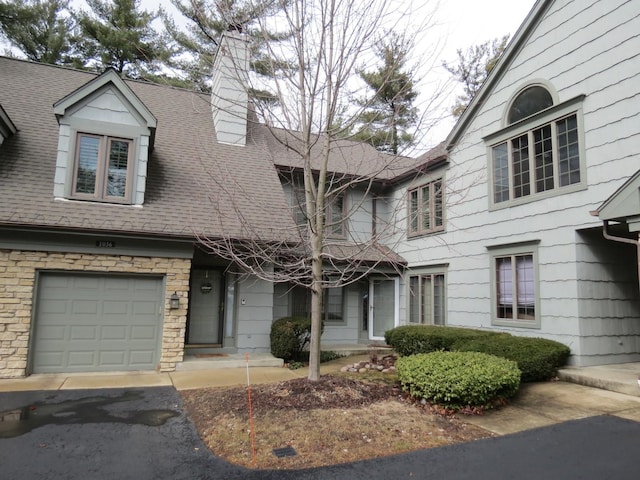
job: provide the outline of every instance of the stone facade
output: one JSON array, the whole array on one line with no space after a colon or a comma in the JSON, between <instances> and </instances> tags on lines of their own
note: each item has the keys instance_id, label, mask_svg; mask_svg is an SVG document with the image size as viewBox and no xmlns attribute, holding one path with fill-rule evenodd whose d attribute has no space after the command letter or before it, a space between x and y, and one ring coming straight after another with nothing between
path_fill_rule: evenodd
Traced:
<instances>
[{"instance_id":1,"label":"stone facade","mask_svg":"<svg viewBox=\"0 0 640 480\"><path fill-rule=\"evenodd\" d=\"M191 260L179 258L139 257L116 255L106 255L5 250L0 250L0 378L8 378L26 376L35 291L36 271L47 270L73 272L99 272L164 275L165 279L165 299L161 354L159 372L175 371L176 363L183 360ZM175 310L169 309L169 298L175 291L180 298L180 308Z\"/></svg>"}]
</instances>

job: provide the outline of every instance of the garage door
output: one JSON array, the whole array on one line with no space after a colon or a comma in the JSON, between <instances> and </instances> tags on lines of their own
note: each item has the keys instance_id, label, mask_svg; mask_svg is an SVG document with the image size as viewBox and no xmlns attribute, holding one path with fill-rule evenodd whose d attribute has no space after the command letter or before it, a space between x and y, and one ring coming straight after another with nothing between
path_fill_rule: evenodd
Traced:
<instances>
[{"instance_id":1,"label":"garage door","mask_svg":"<svg viewBox=\"0 0 640 480\"><path fill-rule=\"evenodd\" d=\"M163 284L162 278L139 276L45 273L39 275L31 368L34 373L88 372L155 369L159 361L162 326Z\"/></svg>"}]
</instances>

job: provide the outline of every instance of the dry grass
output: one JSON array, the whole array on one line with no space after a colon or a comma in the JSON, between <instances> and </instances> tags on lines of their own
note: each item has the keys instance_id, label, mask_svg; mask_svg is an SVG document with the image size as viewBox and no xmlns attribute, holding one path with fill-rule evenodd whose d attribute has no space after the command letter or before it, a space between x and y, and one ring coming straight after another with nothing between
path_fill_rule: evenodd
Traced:
<instances>
[{"instance_id":1,"label":"dry grass","mask_svg":"<svg viewBox=\"0 0 640 480\"><path fill-rule=\"evenodd\" d=\"M366 377L325 376L317 383L303 379L252 387L252 403L254 411L255 443L255 465L253 461L246 388L205 389L182 392L186 407L204 442L214 454L230 462L248 467L276 469L296 469L348 462L468 441L491 436L489 432L463 422L456 417L436 414L409 401L388 381L394 377L373 374ZM272 450L288 446L295 448L297 456L277 458Z\"/></svg>"}]
</instances>

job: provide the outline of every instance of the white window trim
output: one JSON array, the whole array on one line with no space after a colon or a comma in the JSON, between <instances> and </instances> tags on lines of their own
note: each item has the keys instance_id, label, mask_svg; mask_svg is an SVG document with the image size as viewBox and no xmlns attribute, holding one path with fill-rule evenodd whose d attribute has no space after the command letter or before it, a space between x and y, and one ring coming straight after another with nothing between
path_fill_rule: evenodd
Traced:
<instances>
[{"instance_id":1,"label":"white window trim","mask_svg":"<svg viewBox=\"0 0 640 480\"><path fill-rule=\"evenodd\" d=\"M584 146L584 130L582 104L585 96L581 95L549 108L506 127L483 138L487 147L488 199L490 211L511 207L536 201L547 198L587 189L587 179L586 156ZM494 202L494 195L493 148L498 145L543 126L554 122L575 113L577 123L578 143L580 167L580 183L555 188L538 193L533 192L526 196L507 200L502 202Z\"/></svg>"},{"instance_id":2,"label":"white window trim","mask_svg":"<svg viewBox=\"0 0 640 480\"><path fill-rule=\"evenodd\" d=\"M490 254L490 290L491 312L491 324L497 326L520 327L534 329L541 329L540 302L540 283L538 253L538 247L539 241L535 241L518 243L509 245L495 246L487 247ZM497 291L496 284L497 280L496 269L496 259L513 255L532 255L534 276L534 306L535 318L531 320L508 319L498 318L497 299Z\"/></svg>"}]
</instances>

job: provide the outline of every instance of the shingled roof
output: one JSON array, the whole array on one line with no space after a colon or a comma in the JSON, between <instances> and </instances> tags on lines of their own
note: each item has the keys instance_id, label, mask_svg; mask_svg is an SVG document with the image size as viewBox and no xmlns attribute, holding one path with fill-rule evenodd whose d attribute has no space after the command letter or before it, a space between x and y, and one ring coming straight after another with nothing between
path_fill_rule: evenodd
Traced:
<instances>
[{"instance_id":1,"label":"shingled roof","mask_svg":"<svg viewBox=\"0 0 640 480\"><path fill-rule=\"evenodd\" d=\"M209 97L192 91L136 81L126 81L127 85L158 120L154 148L149 158L145 200L143 207L55 199L53 193L59 129L53 109L54 104L96 77L93 73L0 57L0 103L19 131L0 146L0 227L28 226L40 228L122 233L141 235L192 238L198 235L284 240L295 229L288 205L270 155L265 155L267 148L263 132L255 129L244 147L219 144L214 131Z\"/></svg>"}]
</instances>

